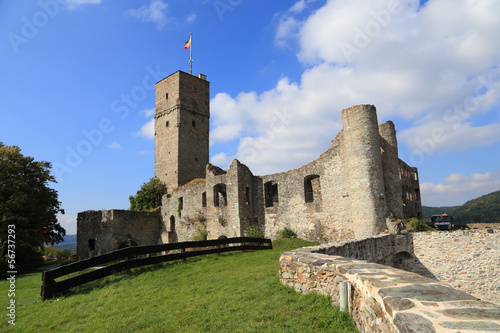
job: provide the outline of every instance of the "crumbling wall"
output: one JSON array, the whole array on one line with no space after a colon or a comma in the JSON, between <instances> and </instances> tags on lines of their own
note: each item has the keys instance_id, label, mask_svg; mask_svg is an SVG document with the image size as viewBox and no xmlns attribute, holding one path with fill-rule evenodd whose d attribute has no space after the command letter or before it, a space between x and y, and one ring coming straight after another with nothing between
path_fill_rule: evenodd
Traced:
<instances>
[{"instance_id":1,"label":"crumbling wall","mask_svg":"<svg viewBox=\"0 0 500 333\"><path fill-rule=\"evenodd\" d=\"M481 332L500 331L500 308L493 304L482 301L466 293L452 288L436 280L403 270L384 265L353 259L353 257L369 255L366 246L370 247L375 244L383 250L373 258L384 257L397 250L411 251L411 237L390 235L378 238L373 242L368 239L342 244L324 246L308 247L284 253L280 256L280 279L281 283L301 293L315 292L332 296L332 304L339 305L340 283L347 282L350 286L348 309L359 330L364 333L369 332L391 333L400 332L455 332L469 330ZM342 253L347 256L329 255L325 253Z\"/></svg>"},{"instance_id":2,"label":"crumbling wall","mask_svg":"<svg viewBox=\"0 0 500 333\"><path fill-rule=\"evenodd\" d=\"M447 232L443 231L414 233L413 238L415 253L415 271L425 276L435 278L456 288L466 292L478 298L492 302L500 305L500 229L490 230L468 230Z\"/></svg>"},{"instance_id":3,"label":"crumbling wall","mask_svg":"<svg viewBox=\"0 0 500 333\"><path fill-rule=\"evenodd\" d=\"M152 212L121 210L108 210L106 211L87 211L78 213L77 220L77 254L80 259L102 254L119 249L127 244L136 245L143 245L158 244L160 237L160 232L161 224L159 212Z\"/></svg>"}]
</instances>

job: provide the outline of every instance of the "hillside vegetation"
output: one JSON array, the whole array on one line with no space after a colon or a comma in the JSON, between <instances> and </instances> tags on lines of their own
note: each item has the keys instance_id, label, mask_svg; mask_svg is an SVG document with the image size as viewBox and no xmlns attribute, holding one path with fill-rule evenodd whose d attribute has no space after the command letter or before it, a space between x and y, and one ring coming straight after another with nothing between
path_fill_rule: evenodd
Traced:
<instances>
[{"instance_id":1,"label":"hillside vegetation","mask_svg":"<svg viewBox=\"0 0 500 333\"><path fill-rule=\"evenodd\" d=\"M491 193L469 201L464 204L465 205L454 207L422 207L423 211L423 218L425 219L436 213L447 213L453 216L454 222L458 224L477 223L500 223L500 191L496 191Z\"/></svg>"},{"instance_id":2,"label":"hillside vegetation","mask_svg":"<svg viewBox=\"0 0 500 333\"><path fill-rule=\"evenodd\" d=\"M7 325L4 319L1 332L207 332L357 332L355 325L349 318L349 314L339 312L338 308L331 306L331 297L315 294L302 295L280 284L278 276L280 254L294 248L312 245L312 243L297 239L279 239L273 243L274 250L229 253L218 256L207 256L188 259L185 263L171 262L132 270L131 274L120 274L96 281L71 290L67 293L41 303L40 298L41 272L33 273L18 277L16 281L16 326ZM8 281L4 280L0 282L0 290L8 290ZM0 298L2 304L8 304L6 291Z\"/></svg>"}]
</instances>

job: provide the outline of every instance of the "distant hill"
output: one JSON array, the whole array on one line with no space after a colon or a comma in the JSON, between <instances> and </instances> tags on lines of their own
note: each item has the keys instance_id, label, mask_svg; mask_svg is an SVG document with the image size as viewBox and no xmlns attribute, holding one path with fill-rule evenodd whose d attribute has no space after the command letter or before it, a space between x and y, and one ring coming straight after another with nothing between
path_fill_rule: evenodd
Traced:
<instances>
[{"instance_id":1,"label":"distant hill","mask_svg":"<svg viewBox=\"0 0 500 333\"><path fill-rule=\"evenodd\" d=\"M500 191L496 191L491 193L469 201L463 205L452 210L451 213L454 219L462 224L471 223L500 223Z\"/></svg>"},{"instance_id":2,"label":"distant hill","mask_svg":"<svg viewBox=\"0 0 500 333\"><path fill-rule=\"evenodd\" d=\"M74 235L68 235L64 236L64 241L60 243L54 245L55 248L66 249L76 249L77 243L77 236L76 234Z\"/></svg>"},{"instance_id":3,"label":"distant hill","mask_svg":"<svg viewBox=\"0 0 500 333\"><path fill-rule=\"evenodd\" d=\"M442 214L444 213L451 214L450 212L454 209L455 209L461 206L450 206L434 207L422 206L422 216L424 220L426 220L430 219L433 214Z\"/></svg>"},{"instance_id":4,"label":"distant hill","mask_svg":"<svg viewBox=\"0 0 500 333\"><path fill-rule=\"evenodd\" d=\"M431 207L423 206L422 208L424 220L430 218L432 214L445 213L452 215L455 223L459 224L476 223L500 223L500 191L496 191L491 193L469 201L462 206L450 207Z\"/></svg>"}]
</instances>

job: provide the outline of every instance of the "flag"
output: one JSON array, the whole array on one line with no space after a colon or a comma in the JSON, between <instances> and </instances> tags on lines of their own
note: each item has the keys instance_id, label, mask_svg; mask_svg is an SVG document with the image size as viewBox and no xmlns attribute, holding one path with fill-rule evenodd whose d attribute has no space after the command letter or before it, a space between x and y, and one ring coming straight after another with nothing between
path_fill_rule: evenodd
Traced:
<instances>
[{"instance_id":1,"label":"flag","mask_svg":"<svg viewBox=\"0 0 500 333\"><path fill-rule=\"evenodd\" d=\"M185 42L184 47L185 50L189 48L191 46L191 42L192 38L191 36L189 40Z\"/></svg>"}]
</instances>

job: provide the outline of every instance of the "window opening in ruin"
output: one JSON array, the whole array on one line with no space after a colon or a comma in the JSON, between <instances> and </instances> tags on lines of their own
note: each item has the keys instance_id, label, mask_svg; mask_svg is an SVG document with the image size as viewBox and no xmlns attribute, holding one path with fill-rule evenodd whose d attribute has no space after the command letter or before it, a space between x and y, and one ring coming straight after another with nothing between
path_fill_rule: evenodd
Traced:
<instances>
[{"instance_id":1,"label":"window opening in ruin","mask_svg":"<svg viewBox=\"0 0 500 333\"><path fill-rule=\"evenodd\" d=\"M168 100L168 91L165 95L166 100Z\"/></svg>"},{"instance_id":2,"label":"window opening in ruin","mask_svg":"<svg viewBox=\"0 0 500 333\"><path fill-rule=\"evenodd\" d=\"M247 187L245 189L245 202L248 206L250 203L250 189L251 188Z\"/></svg>"},{"instance_id":3,"label":"window opening in ruin","mask_svg":"<svg viewBox=\"0 0 500 333\"><path fill-rule=\"evenodd\" d=\"M207 207L207 201L206 192L203 192L202 195L202 207Z\"/></svg>"},{"instance_id":4,"label":"window opening in ruin","mask_svg":"<svg viewBox=\"0 0 500 333\"><path fill-rule=\"evenodd\" d=\"M304 178L304 190L305 202L308 203L314 202L318 202L320 197L321 191L320 180L319 175L309 175Z\"/></svg>"},{"instance_id":5,"label":"window opening in ruin","mask_svg":"<svg viewBox=\"0 0 500 333\"><path fill-rule=\"evenodd\" d=\"M166 127L169 127L169 121L166 121Z\"/></svg>"},{"instance_id":6,"label":"window opening in ruin","mask_svg":"<svg viewBox=\"0 0 500 333\"><path fill-rule=\"evenodd\" d=\"M416 171L414 174L414 180L417 181L418 181L418 175Z\"/></svg>"},{"instance_id":7,"label":"window opening in ruin","mask_svg":"<svg viewBox=\"0 0 500 333\"><path fill-rule=\"evenodd\" d=\"M192 127L196 127L196 123L193 119L192 123Z\"/></svg>"},{"instance_id":8,"label":"window opening in ruin","mask_svg":"<svg viewBox=\"0 0 500 333\"><path fill-rule=\"evenodd\" d=\"M92 251L96 250L95 249L95 243L96 243L95 239L89 239L88 242L89 246L89 250Z\"/></svg>"},{"instance_id":9,"label":"window opening in ruin","mask_svg":"<svg viewBox=\"0 0 500 333\"><path fill-rule=\"evenodd\" d=\"M170 218L170 232L175 232L175 217L172 215Z\"/></svg>"},{"instance_id":10,"label":"window opening in ruin","mask_svg":"<svg viewBox=\"0 0 500 333\"><path fill-rule=\"evenodd\" d=\"M227 206L227 200L226 185L221 183L214 186L214 206L218 207L219 206Z\"/></svg>"},{"instance_id":11,"label":"window opening in ruin","mask_svg":"<svg viewBox=\"0 0 500 333\"><path fill-rule=\"evenodd\" d=\"M265 207L272 207L278 204L279 200L278 199L278 184L273 181L269 181L264 184L265 200Z\"/></svg>"},{"instance_id":12,"label":"window opening in ruin","mask_svg":"<svg viewBox=\"0 0 500 333\"><path fill-rule=\"evenodd\" d=\"M415 189L415 196L416 200L421 200L420 197L420 193L419 189Z\"/></svg>"}]
</instances>

